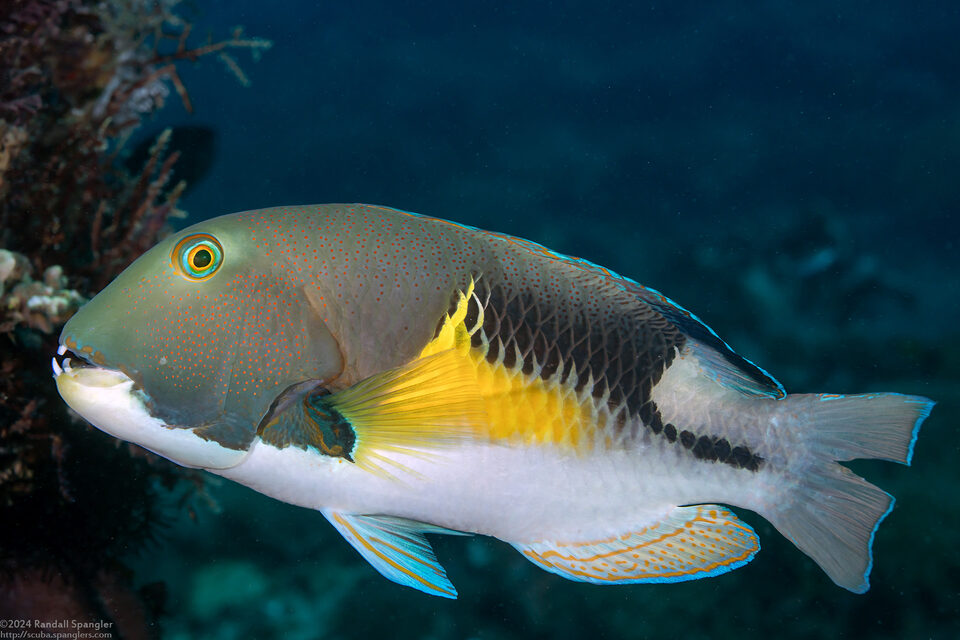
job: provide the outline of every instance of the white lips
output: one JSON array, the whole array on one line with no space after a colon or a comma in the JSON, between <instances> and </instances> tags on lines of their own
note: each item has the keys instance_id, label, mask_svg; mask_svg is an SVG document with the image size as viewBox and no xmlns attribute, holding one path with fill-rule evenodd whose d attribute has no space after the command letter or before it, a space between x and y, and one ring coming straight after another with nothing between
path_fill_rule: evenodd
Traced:
<instances>
[{"instance_id":1,"label":"white lips","mask_svg":"<svg viewBox=\"0 0 960 640\"><path fill-rule=\"evenodd\" d=\"M226 469L240 463L251 450L241 451L225 448L214 441L204 440L188 428L174 428L150 415L143 400L143 393L134 390L134 381L119 370L90 366L72 369L70 358L65 358L62 364L53 358L52 366L59 393L71 408L99 429L118 438L141 446L182 466L209 469ZM64 356L67 347L61 345L57 355Z\"/></svg>"}]
</instances>

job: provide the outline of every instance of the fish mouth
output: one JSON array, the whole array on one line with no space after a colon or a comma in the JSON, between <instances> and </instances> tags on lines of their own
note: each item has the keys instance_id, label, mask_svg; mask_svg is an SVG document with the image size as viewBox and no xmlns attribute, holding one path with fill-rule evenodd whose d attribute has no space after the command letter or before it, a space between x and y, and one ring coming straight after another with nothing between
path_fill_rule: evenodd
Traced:
<instances>
[{"instance_id":1,"label":"fish mouth","mask_svg":"<svg viewBox=\"0 0 960 640\"><path fill-rule=\"evenodd\" d=\"M209 469L224 469L232 467L243 461L250 451L229 449L198 435L193 428L167 424L152 413L149 397L129 375L119 369L107 367L92 361L94 356L72 350L62 343L52 361L53 375L62 398L73 410L100 430L120 439L138 445L185 467Z\"/></svg>"},{"instance_id":2,"label":"fish mouth","mask_svg":"<svg viewBox=\"0 0 960 640\"><path fill-rule=\"evenodd\" d=\"M56 380L65 375L74 379L84 387L101 388L114 387L128 383L132 392L135 385L134 380L120 369L110 368L94 362L90 357L81 352L72 351L66 344L61 344L58 349L57 355L52 358L52 369Z\"/></svg>"}]
</instances>

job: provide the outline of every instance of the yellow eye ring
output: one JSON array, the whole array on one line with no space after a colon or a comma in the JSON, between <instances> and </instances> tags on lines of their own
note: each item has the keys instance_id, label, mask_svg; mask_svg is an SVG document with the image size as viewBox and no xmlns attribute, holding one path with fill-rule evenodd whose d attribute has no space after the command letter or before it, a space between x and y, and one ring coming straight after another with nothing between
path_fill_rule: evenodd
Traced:
<instances>
[{"instance_id":1,"label":"yellow eye ring","mask_svg":"<svg viewBox=\"0 0 960 640\"><path fill-rule=\"evenodd\" d=\"M202 281L212 276L219 268L223 260L223 249L219 242L212 235L199 233L188 236L179 241L172 251L171 258L173 267L180 275L191 281Z\"/></svg>"}]
</instances>

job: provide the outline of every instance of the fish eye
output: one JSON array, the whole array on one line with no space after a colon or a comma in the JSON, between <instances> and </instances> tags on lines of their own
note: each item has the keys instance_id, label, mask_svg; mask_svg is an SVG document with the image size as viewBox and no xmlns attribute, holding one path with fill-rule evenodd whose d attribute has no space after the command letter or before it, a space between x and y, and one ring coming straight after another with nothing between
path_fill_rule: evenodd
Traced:
<instances>
[{"instance_id":1,"label":"fish eye","mask_svg":"<svg viewBox=\"0 0 960 640\"><path fill-rule=\"evenodd\" d=\"M171 257L174 268L183 276L189 280L198 281L207 279L219 269L223 259L223 250L221 245L213 236L206 234L192 234L178 242L173 251Z\"/></svg>"}]
</instances>

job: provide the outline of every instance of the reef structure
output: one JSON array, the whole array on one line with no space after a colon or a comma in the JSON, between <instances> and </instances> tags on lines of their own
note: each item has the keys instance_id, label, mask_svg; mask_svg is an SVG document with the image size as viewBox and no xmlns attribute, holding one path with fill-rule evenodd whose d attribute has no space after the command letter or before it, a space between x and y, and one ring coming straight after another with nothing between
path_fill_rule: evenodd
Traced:
<instances>
[{"instance_id":1,"label":"reef structure","mask_svg":"<svg viewBox=\"0 0 960 640\"><path fill-rule=\"evenodd\" d=\"M162 108L171 96L191 111L193 107L177 70L180 63L215 56L244 84L249 83L233 54L245 50L256 58L272 44L266 40L244 37L239 28L225 39L190 47L191 24L178 15L178 0L96 2L91 0L24 0L0 4L0 240L0 523L0 618L108 620L116 637L150 637L159 606L158 587L135 591L121 558L154 540L165 519L161 494L169 489L189 506L198 495L199 479L142 450L102 439L64 409L50 378L49 361L61 325L84 302L168 231L171 220L185 215L177 205L186 183L174 179L179 152L170 148L170 129L158 135L142 165L132 170L124 160L125 146L146 116Z\"/></svg>"}]
</instances>

